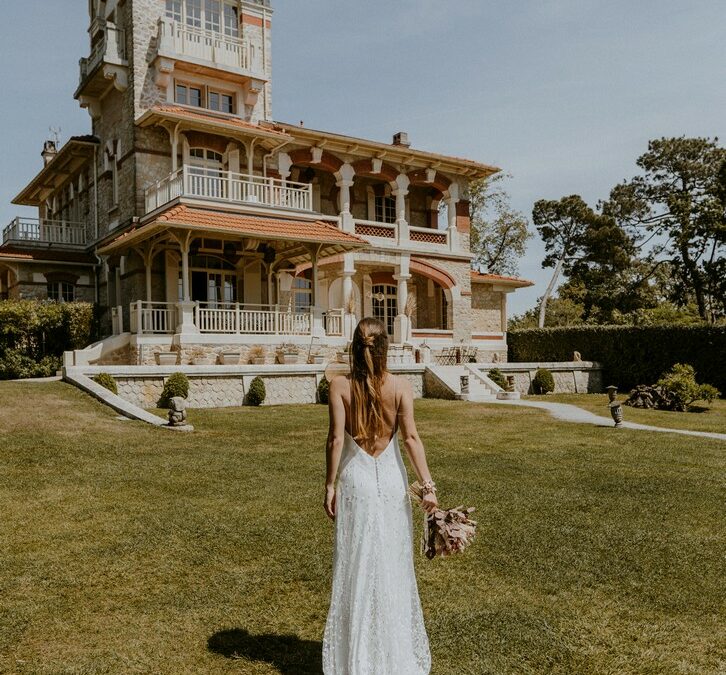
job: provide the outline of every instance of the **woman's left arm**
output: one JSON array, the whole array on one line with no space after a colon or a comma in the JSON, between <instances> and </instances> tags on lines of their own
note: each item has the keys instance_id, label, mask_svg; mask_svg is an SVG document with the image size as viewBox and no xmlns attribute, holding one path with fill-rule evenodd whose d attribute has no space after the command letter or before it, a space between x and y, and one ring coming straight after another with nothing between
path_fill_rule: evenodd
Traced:
<instances>
[{"instance_id":1,"label":"woman's left arm","mask_svg":"<svg viewBox=\"0 0 726 675\"><path fill-rule=\"evenodd\" d=\"M346 382L344 377L340 376L333 379L330 384L329 395L329 431L326 446L326 475L324 508L327 515L334 520L336 507L335 500L335 483L338 471L344 441L345 425L345 406L343 401L342 392Z\"/></svg>"}]
</instances>

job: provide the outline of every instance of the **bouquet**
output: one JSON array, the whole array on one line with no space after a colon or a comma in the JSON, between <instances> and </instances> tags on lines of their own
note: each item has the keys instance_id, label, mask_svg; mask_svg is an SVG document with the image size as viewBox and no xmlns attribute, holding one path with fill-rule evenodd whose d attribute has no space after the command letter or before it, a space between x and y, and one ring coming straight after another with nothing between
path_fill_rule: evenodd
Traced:
<instances>
[{"instance_id":1,"label":"bouquet","mask_svg":"<svg viewBox=\"0 0 726 675\"><path fill-rule=\"evenodd\" d=\"M429 559L434 559L437 555L442 557L462 552L470 545L475 535L477 523L468 516L476 510L472 507L466 508L461 506L448 510L437 509L431 514L427 514L424 519L424 531L422 541L422 553ZM418 481L409 486L409 494L420 504L423 498L423 491L421 485Z\"/></svg>"}]
</instances>

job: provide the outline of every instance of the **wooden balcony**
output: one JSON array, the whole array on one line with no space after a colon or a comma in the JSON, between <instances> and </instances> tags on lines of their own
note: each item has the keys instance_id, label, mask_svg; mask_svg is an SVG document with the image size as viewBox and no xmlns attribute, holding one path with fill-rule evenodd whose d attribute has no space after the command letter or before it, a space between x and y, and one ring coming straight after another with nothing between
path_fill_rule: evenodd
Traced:
<instances>
[{"instance_id":1,"label":"wooden balcony","mask_svg":"<svg viewBox=\"0 0 726 675\"><path fill-rule=\"evenodd\" d=\"M276 179L222 171L213 171L185 166L148 188L145 193L146 213L150 213L176 199L183 198L207 201L217 201L237 204L303 211L312 211L312 185Z\"/></svg>"},{"instance_id":2,"label":"wooden balcony","mask_svg":"<svg viewBox=\"0 0 726 675\"><path fill-rule=\"evenodd\" d=\"M12 244L21 245L52 246L74 248L83 248L86 244L86 230L84 224L64 221L24 218L17 217L2 232L2 246Z\"/></svg>"}]
</instances>

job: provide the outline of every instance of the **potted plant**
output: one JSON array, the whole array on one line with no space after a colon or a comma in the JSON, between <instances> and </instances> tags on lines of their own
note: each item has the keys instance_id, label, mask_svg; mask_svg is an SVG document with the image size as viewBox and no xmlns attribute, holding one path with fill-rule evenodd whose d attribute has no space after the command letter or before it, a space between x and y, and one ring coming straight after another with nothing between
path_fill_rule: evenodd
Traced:
<instances>
[{"instance_id":1,"label":"potted plant","mask_svg":"<svg viewBox=\"0 0 726 675\"><path fill-rule=\"evenodd\" d=\"M325 359L324 355L319 349L315 349L309 356L308 361L309 364L323 364Z\"/></svg>"},{"instance_id":2,"label":"potted plant","mask_svg":"<svg viewBox=\"0 0 726 675\"><path fill-rule=\"evenodd\" d=\"M254 345L249 349L248 357L249 363L256 365L264 365L266 360L266 350L264 346L260 345Z\"/></svg>"},{"instance_id":3,"label":"potted plant","mask_svg":"<svg viewBox=\"0 0 726 675\"><path fill-rule=\"evenodd\" d=\"M286 343L279 348L277 355L278 362L281 364L294 364L298 362L299 350L297 345Z\"/></svg>"},{"instance_id":4,"label":"potted plant","mask_svg":"<svg viewBox=\"0 0 726 675\"><path fill-rule=\"evenodd\" d=\"M238 350L230 350L228 351L224 351L219 354L219 360L222 365L239 365L241 356L241 352Z\"/></svg>"},{"instance_id":5,"label":"potted plant","mask_svg":"<svg viewBox=\"0 0 726 675\"><path fill-rule=\"evenodd\" d=\"M160 351L155 354L157 365L162 366L168 366L177 364L178 354L174 351Z\"/></svg>"},{"instance_id":6,"label":"potted plant","mask_svg":"<svg viewBox=\"0 0 726 675\"><path fill-rule=\"evenodd\" d=\"M211 356L204 350L200 348L195 348L191 354L191 361L193 365L213 365L216 360L216 356Z\"/></svg>"},{"instance_id":7,"label":"potted plant","mask_svg":"<svg viewBox=\"0 0 726 675\"><path fill-rule=\"evenodd\" d=\"M337 352L336 356L339 363L350 364L350 353L351 343L347 343L342 351Z\"/></svg>"}]
</instances>

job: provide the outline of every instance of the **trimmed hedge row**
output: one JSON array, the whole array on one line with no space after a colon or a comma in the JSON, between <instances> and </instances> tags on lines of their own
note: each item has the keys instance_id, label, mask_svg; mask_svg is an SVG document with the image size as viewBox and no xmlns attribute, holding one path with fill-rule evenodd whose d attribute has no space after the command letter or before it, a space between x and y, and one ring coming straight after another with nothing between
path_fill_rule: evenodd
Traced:
<instances>
[{"instance_id":1,"label":"trimmed hedge row","mask_svg":"<svg viewBox=\"0 0 726 675\"><path fill-rule=\"evenodd\" d=\"M44 302L33 300L0 300L0 379L40 376L54 373L59 366L64 351L84 348L93 342L98 332L97 314L92 303L66 303Z\"/></svg>"},{"instance_id":2,"label":"trimmed hedge row","mask_svg":"<svg viewBox=\"0 0 726 675\"><path fill-rule=\"evenodd\" d=\"M621 391L629 390L640 384L653 384L676 363L691 364L695 369L698 382L711 384L726 394L726 327L691 326L653 327L615 326L578 326L574 327L515 330L508 333L508 359L514 362L572 361L574 351L580 352L583 360L600 362L603 367L604 384L618 386Z\"/></svg>"}]
</instances>

